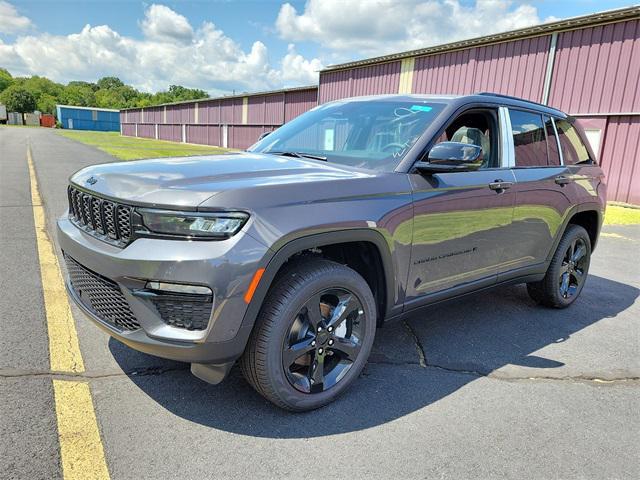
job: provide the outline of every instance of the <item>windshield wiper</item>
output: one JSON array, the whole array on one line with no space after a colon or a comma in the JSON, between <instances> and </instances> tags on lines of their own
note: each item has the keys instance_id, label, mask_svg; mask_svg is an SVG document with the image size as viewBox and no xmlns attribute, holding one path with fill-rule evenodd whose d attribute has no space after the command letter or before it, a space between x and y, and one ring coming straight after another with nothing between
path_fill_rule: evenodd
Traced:
<instances>
[{"instance_id":1,"label":"windshield wiper","mask_svg":"<svg viewBox=\"0 0 640 480\"><path fill-rule=\"evenodd\" d=\"M288 156L298 158L307 158L324 161L327 161L327 157L322 156L304 152L286 151L282 152L264 152L266 153L283 156Z\"/></svg>"}]
</instances>

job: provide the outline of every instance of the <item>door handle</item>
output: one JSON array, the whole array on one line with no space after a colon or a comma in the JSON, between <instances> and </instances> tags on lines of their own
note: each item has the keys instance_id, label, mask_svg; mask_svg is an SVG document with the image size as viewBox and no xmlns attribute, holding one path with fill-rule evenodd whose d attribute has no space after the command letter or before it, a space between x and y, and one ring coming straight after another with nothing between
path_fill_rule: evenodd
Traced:
<instances>
[{"instance_id":1,"label":"door handle","mask_svg":"<svg viewBox=\"0 0 640 480\"><path fill-rule=\"evenodd\" d=\"M500 179L498 179L493 182L489 183L489 188L492 190L496 191L497 193L501 193L505 190L509 188L513 185L513 182L507 182Z\"/></svg>"},{"instance_id":2,"label":"door handle","mask_svg":"<svg viewBox=\"0 0 640 480\"><path fill-rule=\"evenodd\" d=\"M570 178L562 175L555 177L555 183L559 185L563 186L571 182L573 180Z\"/></svg>"}]
</instances>

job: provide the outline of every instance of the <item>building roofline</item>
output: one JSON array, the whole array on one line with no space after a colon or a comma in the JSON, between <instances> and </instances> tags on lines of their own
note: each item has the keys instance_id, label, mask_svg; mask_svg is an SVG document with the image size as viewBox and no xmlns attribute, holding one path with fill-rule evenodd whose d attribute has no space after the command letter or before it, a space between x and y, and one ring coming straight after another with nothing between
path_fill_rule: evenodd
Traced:
<instances>
[{"instance_id":1,"label":"building roofline","mask_svg":"<svg viewBox=\"0 0 640 480\"><path fill-rule=\"evenodd\" d=\"M60 107L65 108L69 108L85 110L110 111L108 112L119 112L119 110L117 109L112 109L96 107L88 107L80 106L68 105L58 104L57 103L56 108Z\"/></svg>"},{"instance_id":2,"label":"building roofline","mask_svg":"<svg viewBox=\"0 0 640 480\"><path fill-rule=\"evenodd\" d=\"M151 108L169 106L186 104L199 102L223 100L264 95L267 95L308 90L318 90L318 85L308 85L310 86L292 87L270 91L246 92L239 94L229 95L217 97L207 97L196 99L165 103L143 107L133 107L121 109L119 110L122 111L138 110L142 108Z\"/></svg>"},{"instance_id":3,"label":"building roofline","mask_svg":"<svg viewBox=\"0 0 640 480\"><path fill-rule=\"evenodd\" d=\"M430 47L381 56L329 66L319 72L323 73L389 62L406 58L429 55L479 46L483 46L513 40L539 36L552 33L618 22L636 18L640 18L640 4L629 7L604 11L593 14L575 17L491 35L438 45Z\"/></svg>"}]
</instances>

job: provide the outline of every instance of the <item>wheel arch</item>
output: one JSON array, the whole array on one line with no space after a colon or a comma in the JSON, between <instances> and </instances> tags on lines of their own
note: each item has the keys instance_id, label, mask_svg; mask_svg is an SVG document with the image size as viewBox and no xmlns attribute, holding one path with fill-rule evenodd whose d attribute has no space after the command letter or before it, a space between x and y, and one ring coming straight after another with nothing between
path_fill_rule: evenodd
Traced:
<instances>
[{"instance_id":1,"label":"wheel arch","mask_svg":"<svg viewBox=\"0 0 640 480\"><path fill-rule=\"evenodd\" d=\"M379 313L381 317L391 316L395 301L395 290L397 284L391 251L387 242L382 234L374 230L368 229L350 229L309 235L297 238L282 245L269 260L262 275L259 283L251 299L243 320L243 326L253 326L269 290L278 274L289 260L303 252L340 245L356 243L366 243L372 245L379 257L383 284L382 291L383 295L382 304L384 308Z\"/></svg>"},{"instance_id":2,"label":"wheel arch","mask_svg":"<svg viewBox=\"0 0 640 480\"><path fill-rule=\"evenodd\" d=\"M566 215L561 228L558 230L551 249L547 256L546 263L550 262L552 257L555 252L560 241L570 224L579 225L586 229L589 234L592 252L595 248L603 221L603 206L597 203L585 203L573 207Z\"/></svg>"},{"instance_id":3,"label":"wheel arch","mask_svg":"<svg viewBox=\"0 0 640 480\"><path fill-rule=\"evenodd\" d=\"M565 228L566 231L567 226L571 224L583 227L587 232L590 238L591 244L591 251L595 250L602 222L602 215L597 209L586 209L585 210L577 211L570 217Z\"/></svg>"}]
</instances>

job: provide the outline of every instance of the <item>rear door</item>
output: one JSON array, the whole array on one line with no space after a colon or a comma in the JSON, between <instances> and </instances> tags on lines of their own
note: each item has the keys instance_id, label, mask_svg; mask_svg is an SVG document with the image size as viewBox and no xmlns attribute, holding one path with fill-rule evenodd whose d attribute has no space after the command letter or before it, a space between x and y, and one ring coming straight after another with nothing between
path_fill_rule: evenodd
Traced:
<instances>
[{"instance_id":1,"label":"rear door","mask_svg":"<svg viewBox=\"0 0 640 480\"><path fill-rule=\"evenodd\" d=\"M563 165L556 127L552 118L532 110L509 108L508 112L510 135L513 145L514 155L512 171L516 180L515 189L515 206L509 241L511 246L499 273L516 273L520 270L541 267L551 250L555 237L575 199L575 186L567 166Z\"/></svg>"}]
</instances>

